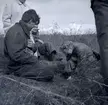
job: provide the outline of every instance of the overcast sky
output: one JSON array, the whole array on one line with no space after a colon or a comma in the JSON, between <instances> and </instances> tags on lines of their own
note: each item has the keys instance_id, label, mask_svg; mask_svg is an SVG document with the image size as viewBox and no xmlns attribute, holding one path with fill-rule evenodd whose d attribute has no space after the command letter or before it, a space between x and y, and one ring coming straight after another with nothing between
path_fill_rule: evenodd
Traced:
<instances>
[{"instance_id":1,"label":"overcast sky","mask_svg":"<svg viewBox=\"0 0 108 105\"><path fill-rule=\"evenodd\" d=\"M78 24L83 24L94 25L94 17L92 11L90 7L90 0L27 0L27 2L31 8L37 9L36 10L39 15L40 15L41 19L41 25L42 25L47 28L48 27L54 22L57 22L60 26L61 27L67 27L70 23L74 22ZM2 5L6 2L10 3L9 2L13 0L0 0L0 6L4 6ZM2 9L1 12L2 14Z\"/></svg>"}]
</instances>

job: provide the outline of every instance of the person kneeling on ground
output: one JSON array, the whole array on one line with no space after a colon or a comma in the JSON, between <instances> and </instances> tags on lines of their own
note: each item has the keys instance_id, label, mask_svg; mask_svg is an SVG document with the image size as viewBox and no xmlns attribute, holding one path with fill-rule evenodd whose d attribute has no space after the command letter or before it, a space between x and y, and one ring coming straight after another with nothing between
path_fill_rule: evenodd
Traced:
<instances>
[{"instance_id":1,"label":"person kneeling on ground","mask_svg":"<svg viewBox=\"0 0 108 105\"><path fill-rule=\"evenodd\" d=\"M65 53L66 58L69 63L67 64L69 64L68 69L72 69L70 70L75 71L76 68L79 63L86 59L87 59L91 62L97 60L97 61L100 60L100 54L92 50L90 47L83 43L75 42L71 41L67 41L65 42L61 45L60 50L61 50L64 55Z\"/></svg>"},{"instance_id":2,"label":"person kneeling on ground","mask_svg":"<svg viewBox=\"0 0 108 105\"><path fill-rule=\"evenodd\" d=\"M33 79L41 81L49 81L53 79L55 73L61 73L61 74L65 72L69 72L71 71L66 71L66 69L64 69L66 64L66 62L62 61L58 61L54 63L49 62L44 60L39 60L37 56L36 56L33 54L37 51L38 47L37 43L31 43L31 39L30 32L34 27L38 27L39 22L40 24L40 19L35 10L31 9L27 11L23 14L23 15L20 21L14 25L7 31L4 41L4 52L5 56L9 59L8 70L7 69L6 74L13 74L17 76L24 77L31 79Z\"/></svg>"}]
</instances>

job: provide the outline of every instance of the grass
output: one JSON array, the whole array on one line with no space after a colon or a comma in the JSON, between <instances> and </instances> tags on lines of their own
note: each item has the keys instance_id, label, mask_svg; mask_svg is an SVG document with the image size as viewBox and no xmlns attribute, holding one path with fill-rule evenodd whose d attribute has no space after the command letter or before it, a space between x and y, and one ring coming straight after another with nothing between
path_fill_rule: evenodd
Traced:
<instances>
[{"instance_id":1,"label":"grass","mask_svg":"<svg viewBox=\"0 0 108 105\"><path fill-rule=\"evenodd\" d=\"M64 35L59 34L61 35L57 34L53 34L55 35L42 35L40 36L42 40L43 39L46 43L47 42L53 43L54 47L58 50L60 45L65 41L67 40L81 42L86 44L92 48L93 49L97 51L99 51L99 47L97 41L96 34L81 35L72 35L68 36Z\"/></svg>"},{"instance_id":2,"label":"grass","mask_svg":"<svg viewBox=\"0 0 108 105\"><path fill-rule=\"evenodd\" d=\"M39 103L43 102L46 105L98 105L105 100L105 97L101 95L105 94L104 93L101 82L102 78L99 72L100 68L99 65L101 64L98 62L89 62L86 60L85 59L78 67L77 74L72 75L72 79L70 80L66 80L57 75L54 80L53 82L49 83L39 82L32 80L21 78L16 77L12 76L1 75L0 82L0 105L40 105ZM64 41L69 40L75 41L82 42L86 44L96 51L97 51L98 53L99 49L97 41L96 36L95 34L89 35L73 35L69 36L54 34L52 35L42 35L40 36L43 41L52 43L54 47L58 50L59 50L59 47ZM5 57L4 59L3 50L3 39L1 36L0 41L0 69L4 69L5 71L5 67L7 63ZM100 99L100 94L103 98Z\"/></svg>"},{"instance_id":3,"label":"grass","mask_svg":"<svg viewBox=\"0 0 108 105\"><path fill-rule=\"evenodd\" d=\"M59 48L62 43L67 40L73 41L82 42L86 44L92 48L94 50L98 52L99 52L99 47L97 41L96 35L95 34L81 35L72 35L68 36L60 34L55 34L51 35L40 35L40 38L45 42L53 43L52 44L57 50L58 52L59 50ZM1 61L0 66L1 71L3 69L1 68L6 68L6 66L7 62L5 57L4 56L3 50L4 42L4 38L2 37L0 37L0 63Z\"/></svg>"}]
</instances>

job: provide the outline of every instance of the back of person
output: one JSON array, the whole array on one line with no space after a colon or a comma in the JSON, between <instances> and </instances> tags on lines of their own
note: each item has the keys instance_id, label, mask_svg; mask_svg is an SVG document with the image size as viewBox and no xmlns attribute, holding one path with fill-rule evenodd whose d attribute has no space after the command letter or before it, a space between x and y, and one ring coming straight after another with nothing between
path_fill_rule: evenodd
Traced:
<instances>
[{"instance_id":1,"label":"back of person","mask_svg":"<svg viewBox=\"0 0 108 105\"><path fill-rule=\"evenodd\" d=\"M14 25L8 30L4 39L4 54L9 61L8 67L8 71L6 71L7 74L11 74L12 72L16 70L22 66L24 62L22 61L23 59L23 57L20 57L20 54L22 53L18 52L17 53L17 49L19 49L22 47L23 49L25 47L23 43L23 45L24 46L19 46L17 45L17 41L21 39L19 38L22 38L24 44L25 42L26 44L27 38L22 34L24 34L23 30L20 25L21 24L17 23ZM19 35L19 36L16 34L14 34L18 32L20 32Z\"/></svg>"},{"instance_id":2,"label":"back of person","mask_svg":"<svg viewBox=\"0 0 108 105\"><path fill-rule=\"evenodd\" d=\"M88 57L93 56L93 52L91 48L85 44L83 43L74 42L74 46L80 58L80 59L84 59L85 57L90 58Z\"/></svg>"},{"instance_id":3,"label":"back of person","mask_svg":"<svg viewBox=\"0 0 108 105\"><path fill-rule=\"evenodd\" d=\"M67 41L65 42L64 42L60 48L61 50L65 55L67 59L67 60L71 60L78 63L82 62L82 61L87 59L91 61L91 62L95 60L95 58L93 52L93 51L90 47L83 43L77 42Z\"/></svg>"}]
</instances>

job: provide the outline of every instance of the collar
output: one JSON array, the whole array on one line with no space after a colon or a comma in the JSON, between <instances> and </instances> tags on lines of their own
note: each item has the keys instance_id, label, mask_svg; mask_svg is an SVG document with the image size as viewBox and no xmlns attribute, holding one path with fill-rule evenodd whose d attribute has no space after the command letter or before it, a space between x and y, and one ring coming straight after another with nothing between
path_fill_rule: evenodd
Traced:
<instances>
[{"instance_id":1,"label":"collar","mask_svg":"<svg viewBox=\"0 0 108 105\"><path fill-rule=\"evenodd\" d=\"M19 5L24 5L26 8L26 3L22 4L19 0L16 0Z\"/></svg>"},{"instance_id":2,"label":"collar","mask_svg":"<svg viewBox=\"0 0 108 105\"><path fill-rule=\"evenodd\" d=\"M24 21L20 20L19 23L21 26L24 32L27 36L29 39L30 37L30 29L29 29Z\"/></svg>"}]
</instances>

